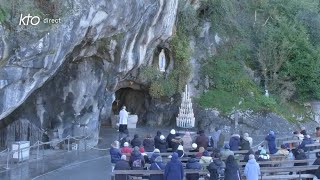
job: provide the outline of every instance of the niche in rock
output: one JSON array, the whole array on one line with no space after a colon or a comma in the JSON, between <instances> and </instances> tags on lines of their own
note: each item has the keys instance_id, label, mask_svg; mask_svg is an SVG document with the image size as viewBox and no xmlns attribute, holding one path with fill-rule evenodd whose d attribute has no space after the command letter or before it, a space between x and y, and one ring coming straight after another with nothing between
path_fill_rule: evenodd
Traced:
<instances>
[{"instance_id":1,"label":"niche in rock","mask_svg":"<svg viewBox=\"0 0 320 180\"><path fill-rule=\"evenodd\" d=\"M157 47L155 50L153 58L153 66L158 67L161 72L165 72L168 73L168 69L169 71L171 70L173 66L173 62L171 61L172 57L169 49L161 47ZM162 70L163 68L163 71Z\"/></svg>"},{"instance_id":2,"label":"niche in rock","mask_svg":"<svg viewBox=\"0 0 320 180\"><path fill-rule=\"evenodd\" d=\"M113 114L117 115L121 109L122 106L126 106L126 110L131 114L129 115L138 115L138 123L140 124L144 124L146 123L146 119L147 109L148 109L151 98L151 97L147 91L134 89L127 87L123 88L121 88L115 92L116 100L113 102L112 107Z\"/></svg>"}]
</instances>

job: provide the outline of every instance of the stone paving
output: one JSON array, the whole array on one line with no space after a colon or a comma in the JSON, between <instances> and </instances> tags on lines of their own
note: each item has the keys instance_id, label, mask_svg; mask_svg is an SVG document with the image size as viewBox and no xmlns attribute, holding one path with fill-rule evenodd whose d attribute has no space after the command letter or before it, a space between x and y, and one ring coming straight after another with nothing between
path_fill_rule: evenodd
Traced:
<instances>
[{"instance_id":1,"label":"stone paving","mask_svg":"<svg viewBox=\"0 0 320 180\"><path fill-rule=\"evenodd\" d=\"M0 180L25 180L29 179L40 180L70 180L74 179L81 180L100 180L111 179L111 166L109 153L107 150L113 141L118 138L118 133L115 129L107 128L102 128L100 132L100 140L98 146L93 149L85 151L78 151L64 152L57 150L47 155L42 159L29 161L18 164L11 165L9 170L0 169ZM136 129L129 129L131 139L136 132L142 137L149 132L153 137L158 129L145 127L141 127ZM160 129L165 136L170 132L170 127L165 129ZM230 137L227 135L226 140ZM258 143L257 139L254 144Z\"/></svg>"}]
</instances>

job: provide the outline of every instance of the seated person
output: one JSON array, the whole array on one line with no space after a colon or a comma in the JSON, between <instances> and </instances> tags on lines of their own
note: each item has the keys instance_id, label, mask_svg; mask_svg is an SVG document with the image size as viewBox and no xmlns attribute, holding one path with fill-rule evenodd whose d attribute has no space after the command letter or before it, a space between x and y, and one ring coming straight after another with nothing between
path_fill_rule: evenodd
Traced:
<instances>
[{"instance_id":1,"label":"seated person","mask_svg":"<svg viewBox=\"0 0 320 180\"><path fill-rule=\"evenodd\" d=\"M163 170L165 169L165 165L162 161L162 157L160 156L158 156L151 165L150 168L150 170ZM150 179L148 180L163 180L163 174L158 174L160 175L150 175Z\"/></svg>"},{"instance_id":2,"label":"seated person","mask_svg":"<svg viewBox=\"0 0 320 180\"><path fill-rule=\"evenodd\" d=\"M202 146L201 148L200 146L199 151L196 155L197 158L201 158L203 154L203 153L205 150Z\"/></svg>"},{"instance_id":3,"label":"seated person","mask_svg":"<svg viewBox=\"0 0 320 180\"><path fill-rule=\"evenodd\" d=\"M266 153L266 149L265 151L264 149L260 151L260 155L258 157L257 161L271 161L270 158L270 156ZM270 167L270 165L262 164L264 165L260 165L260 167Z\"/></svg>"},{"instance_id":4,"label":"seated person","mask_svg":"<svg viewBox=\"0 0 320 180\"><path fill-rule=\"evenodd\" d=\"M125 153L131 153L132 152L132 148L129 147L129 143L127 141L126 143L125 141L124 146L125 147L121 148L121 152L122 154Z\"/></svg>"},{"instance_id":5,"label":"seated person","mask_svg":"<svg viewBox=\"0 0 320 180\"><path fill-rule=\"evenodd\" d=\"M182 145L179 145L176 152L177 152L179 158L180 158L184 156L184 152L183 147Z\"/></svg>"},{"instance_id":6,"label":"seated person","mask_svg":"<svg viewBox=\"0 0 320 180\"><path fill-rule=\"evenodd\" d=\"M197 144L195 143L193 143L190 150L188 151L191 152L198 152L197 148Z\"/></svg>"},{"instance_id":7,"label":"seated person","mask_svg":"<svg viewBox=\"0 0 320 180\"><path fill-rule=\"evenodd\" d=\"M221 152L222 158L226 158L231 155L234 156L234 152L230 150L230 148L229 144L225 144L224 147L224 148Z\"/></svg>"},{"instance_id":8,"label":"seated person","mask_svg":"<svg viewBox=\"0 0 320 180\"><path fill-rule=\"evenodd\" d=\"M198 159L196 159L195 155L192 155L190 159L188 161L186 165L186 169L188 169L201 170L202 166L201 165L198 161ZM187 180L198 180L199 178L199 173L194 173L196 174L187 174L186 177Z\"/></svg>"},{"instance_id":9,"label":"seated person","mask_svg":"<svg viewBox=\"0 0 320 180\"><path fill-rule=\"evenodd\" d=\"M129 170L131 169L129 164L127 160L126 162L126 157L127 159L126 155L122 155L121 158L121 160L116 162L114 170ZM123 179L127 179L129 178L128 175L122 174L124 175L115 175L115 179L119 180Z\"/></svg>"},{"instance_id":10,"label":"seated person","mask_svg":"<svg viewBox=\"0 0 320 180\"><path fill-rule=\"evenodd\" d=\"M281 155L288 156L289 154L289 152L284 144L282 144L281 147L282 148L278 150L275 154L276 155Z\"/></svg>"},{"instance_id":11,"label":"seated person","mask_svg":"<svg viewBox=\"0 0 320 180\"><path fill-rule=\"evenodd\" d=\"M205 168L212 162L212 158L209 154L209 152L205 150L203 153L203 156L200 158L199 163L202 165L203 169L207 169Z\"/></svg>"}]
</instances>

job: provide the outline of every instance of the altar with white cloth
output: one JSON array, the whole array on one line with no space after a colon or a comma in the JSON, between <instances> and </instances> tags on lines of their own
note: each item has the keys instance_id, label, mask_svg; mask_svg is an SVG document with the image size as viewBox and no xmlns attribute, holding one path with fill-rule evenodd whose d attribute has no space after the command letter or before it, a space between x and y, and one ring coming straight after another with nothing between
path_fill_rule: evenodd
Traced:
<instances>
[{"instance_id":1,"label":"altar with white cloth","mask_svg":"<svg viewBox=\"0 0 320 180\"><path fill-rule=\"evenodd\" d=\"M134 115L128 115L128 122L127 126L128 130L129 128L133 129L131 128L136 128L136 125L138 121L138 116L133 114ZM111 124L113 128L118 128L117 123L119 123L119 115L112 115L111 118Z\"/></svg>"}]
</instances>

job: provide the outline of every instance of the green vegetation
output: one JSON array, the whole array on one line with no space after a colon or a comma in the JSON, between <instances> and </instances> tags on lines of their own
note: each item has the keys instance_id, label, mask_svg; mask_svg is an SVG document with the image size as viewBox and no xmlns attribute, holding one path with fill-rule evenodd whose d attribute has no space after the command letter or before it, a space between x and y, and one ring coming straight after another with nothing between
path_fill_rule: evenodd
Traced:
<instances>
[{"instance_id":1,"label":"green vegetation","mask_svg":"<svg viewBox=\"0 0 320 180\"><path fill-rule=\"evenodd\" d=\"M145 68L142 71L142 75L148 78L149 82L151 83L150 88L150 93L152 97L158 98L167 96L169 97L181 92L188 80L190 76L191 72L190 58L191 52L189 44L189 37L197 32L198 22L196 10L191 6L187 4L181 0L179 3L177 20L176 25L176 33L172 39L170 43L171 49L174 59L174 68L165 79L158 70L151 69Z\"/></svg>"},{"instance_id":2,"label":"green vegetation","mask_svg":"<svg viewBox=\"0 0 320 180\"><path fill-rule=\"evenodd\" d=\"M241 1L225 0L204 0L199 11L199 18L211 22L212 26L211 30L222 37L222 44L217 48L218 54L208 59L203 65L202 74L210 79L210 90L197 100L200 105L206 107L215 107L225 113L229 113L235 108L244 110L248 109L258 112L276 112L289 120L308 119L310 111L302 105L307 101L320 100L320 34L318 30L320 26L319 1L313 0L245 0ZM268 98L263 95L266 88L272 96ZM249 67L254 74L248 73Z\"/></svg>"}]
</instances>

